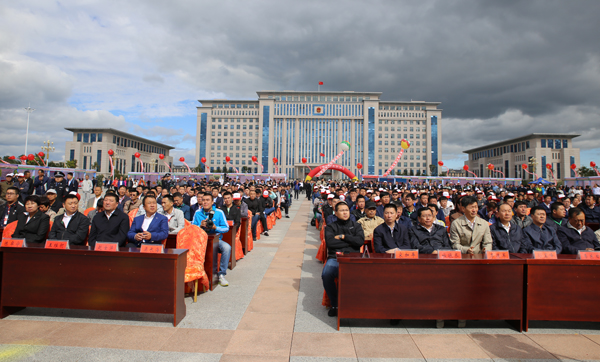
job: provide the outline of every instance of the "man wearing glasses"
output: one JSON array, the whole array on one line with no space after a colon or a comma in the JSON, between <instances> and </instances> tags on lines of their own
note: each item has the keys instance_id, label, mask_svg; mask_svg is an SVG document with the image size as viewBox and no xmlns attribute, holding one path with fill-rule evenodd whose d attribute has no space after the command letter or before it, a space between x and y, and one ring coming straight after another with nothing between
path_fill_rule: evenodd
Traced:
<instances>
[{"instance_id":1,"label":"man wearing glasses","mask_svg":"<svg viewBox=\"0 0 600 362\"><path fill-rule=\"evenodd\" d=\"M562 254L577 254L579 250L591 251L600 250L600 245L592 229L585 226L586 217L584 212L578 208L572 208L569 213L569 218L566 226L557 228L557 236L562 245Z\"/></svg>"}]
</instances>

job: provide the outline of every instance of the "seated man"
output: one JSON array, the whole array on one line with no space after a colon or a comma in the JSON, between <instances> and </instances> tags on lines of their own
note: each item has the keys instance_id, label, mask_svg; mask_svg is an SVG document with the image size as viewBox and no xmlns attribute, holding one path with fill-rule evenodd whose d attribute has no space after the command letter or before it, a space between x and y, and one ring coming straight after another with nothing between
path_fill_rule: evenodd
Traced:
<instances>
[{"instance_id":1,"label":"seated man","mask_svg":"<svg viewBox=\"0 0 600 362\"><path fill-rule=\"evenodd\" d=\"M224 214L227 221L233 221L233 225L239 227L241 223L241 216L240 209L233 204L233 197L231 192L227 191L222 194L223 200L223 205L220 209Z\"/></svg>"},{"instance_id":2,"label":"seated man","mask_svg":"<svg viewBox=\"0 0 600 362\"><path fill-rule=\"evenodd\" d=\"M248 214L248 207L247 203L242 201L242 197L240 193L234 193L232 199L233 199L233 203L240 211L241 218L242 217L246 217Z\"/></svg>"},{"instance_id":3,"label":"seated man","mask_svg":"<svg viewBox=\"0 0 600 362\"><path fill-rule=\"evenodd\" d=\"M551 227L546 221L546 217L547 215L545 211L542 207L537 206L532 208L530 213L533 223L525 228L523 229L524 235L528 239L534 250L556 250L557 254L560 254L562 250L562 245L558 239L555 228Z\"/></svg>"},{"instance_id":4,"label":"seated man","mask_svg":"<svg viewBox=\"0 0 600 362\"><path fill-rule=\"evenodd\" d=\"M549 216L551 212L551 208L552 198L550 195L545 195L543 199L543 203L540 203L538 206L542 207Z\"/></svg>"},{"instance_id":5,"label":"seated man","mask_svg":"<svg viewBox=\"0 0 600 362\"><path fill-rule=\"evenodd\" d=\"M532 224L533 222L531 217L527 213L528 210L526 202L522 201L515 201L513 221L523 229Z\"/></svg>"},{"instance_id":6,"label":"seated man","mask_svg":"<svg viewBox=\"0 0 600 362\"><path fill-rule=\"evenodd\" d=\"M552 228L556 231L559 227L564 226L569 222L566 218L566 210L563 204L559 202L555 202L550 205L550 213L547 212L547 216L546 221L547 226ZM546 208L540 205L545 211Z\"/></svg>"},{"instance_id":7,"label":"seated man","mask_svg":"<svg viewBox=\"0 0 600 362\"><path fill-rule=\"evenodd\" d=\"M276 208L274 204L276 202L271 198L271 194L266 188L263 192L261 202L263 203L264 213L267 217L268 216L273 212L277 209Z\"/></svg>"},{"instance_id":8,"label":"seated man","mask_svg":"<svg viewBox=\"0 0 600 362\"><path fill-rule=\"evenodd\" d=\"M143 201L143 205L146 212L145 215L137 216L133 219L132 225L127 234L128 242L127 247L132 247L139 248L142 243L155 244L162 244L163 240L167 239L169 232L168 220L166 216L157 213L157 203L154 195L147 195Z\"/></svg>"},{"instance_id":9,"label":"seated man","mask_svg":"<svg viewBox=\"0 0 600 362\"><path fill-rule=\"evenodd\" d=\"M252 189L250 192L250 196L243 201L248 205L248 208L252 215L251 225L251 229L252 235L253 240L257 240L256 229L257 231L257 224L259 221L262 223L264 232L263 231L263 235L268 236L268 231L266 219L264 212L263 204L257 197L256 190Z\"/></svg>"},{"instance_id":10,"label":"seated man","mask_svg":"<svg viewBox=\"0 0 600 362\"><path fill-rule=\"evenodd\" d=\"M354 252L359 252L361 247L364 243L365 238L362 227L356 222L350 221L350 212L346 202L340 202L336 205L334 210L338 220L331 224L326 225L325 232L325 238L327 249L327 261L323 269L322 274L323 285L331 304L331 308L327 314L331 317L337 316L337 309L338 305L337 296L338 294L335 280L338 276L339 266L336 256L337 252L347 253Z\"/></svg>"},{"instance_id":11,"label":"seated man","mask_svg":"<svg viewBox=\"0 0 600 362\"><path fill-rule=\"evenodd\" d=\"M585 204L578 207L584 212L587 223L600 223L600 207L596 207L596 199L594 195L585 195Z\"/></svg>"},{"instance_id":12,"label":"seated man","mask_svg":"<svg viewBox=\"0 0 600 362\"><path fill-rule=\"evenodd\" d=\"M18 201L20 194L19 189L15 187L11 186L6 190L5 198L6 196L6 203L0 206L0 226L3 228L12 222L17 221L18 215L25 213L25 207Z\"/></svg>"},{"instance_id":13,"label":"seated man","mask_svg":"<svg viewBox=\"0 0 600 362\"><path fill-rule=\"evenodd\" d=\"M199 200L202 204L202 207L195 214L192 224L199 226L209 234L219 233L218 251L221 255L221 259L218 274L218 278L220 286L227 286L229 285L227 281L224 277L228 268L231 252L231 246L222 240L222 234L227 233L229 229L224 213L213 205L213 197L211 193L205 192Z\"/></svg>"},{"instance_id":14,"label":"seated man","mask_svg":"<svg viewBox=\"0 0 600 362\"><path fill-rule=\"evenodd\" d=\"M408 230L409 238L412 248L419 250L419 253L426 254L437 254L439 249L452 249L451 246L449 237L445 227L434 223L435 218L432 210L428 208L422 208L417 211L418 224Z\"/></svg>"},{"instance_id":15,"label":"seated man","mask_svg":"<svg viewBox=\"0 0 600 362\"><path fill-rule=\"evenodd\" d=\"M384 218L384 209L386 205L390 203L390 197L389 193L385 192L381 192L379 196L382 204L379 206L377 206L377 210L376 215L381 218Z\"/></svg>"},{"instance_id":16,"label":"seated man","mask_svg":"<svg viewBox=\"0 0 600 362\"><path fill-rule=\"evenodd\" d=\"M356 220L358 220L366 216L366 212L365 207L366 204L365 197L361 195L358 195L355 202L353 207L354 209L355 210L351 211L354 216Z\"/></svg>"},{"instance_id":17,"label":"seated man","mask_svg":"<svg viewBox=\"0 0 600 362\"><path fill-rule=\"evenodd\" d=\"M173 195L174 205L175 208L182 211L184 215L184 218L190 221L193 220L194 215L191 215L190 206L186 205L183 201L183 197L181 193L177 192L176 191Z\"/></svg>"},{"instance_id":18,"label":"seated man","mask_svg":"<svg viewBox=\"0 0 600 362\"><path fill-rule=\"evenodd\" d=\"M123 210L127 215L131 211L135 209L139 209L139 207L142 203L142 201L139 197L140 195L137 190L138 189L130 188L129 191L129 195L130 199L124 202L123 209Z\"/></svg>"},{"instance_id":19,"label":"seated man","mask_svg":"<svg viewBox=\"0 0 600 362\"><path fill-rule=\"evenodd\" d=\"M182 211L174 208L174 201L171 195L167 194L162 197L162 211L157 211L163 216L167 217L168 221L169 230L169 234L176 234L185 227L185 221L184 216Z\"/></svg>"},{"instance_id":20,"label":"seated man","mask_svg":"<svg viewBox=\"0 0 600 362\"><path fill-rule=\"evenodd\" d=\"M96 241L107 242L118 242L120 247L125 247L127 239L127 233L130 227L128 215L118 209L118 196L113 192L111 193L107 193L103 199L103 212L97 213L94 217L91 224L91 228L88 240L91 247L94 248Z\"/></svg>"},{"instance_id":21,"label":"seated man","mask_svg":"<svg viewBox=\"0 0 600 362\"><path fill-rule=\"evenodd\" d=\"M513 218L512 209L510 205L506 203L503 203L498 206L497 222L489 227L492 239L492 246L493 250L507 250L511 253L531 253L533 248L529 241L529 239L525 237L521 228L512 220Z\"/></svg>"},{"instance_id":22,"label":"seated man","mask_svg":"<svg viewBox=\"0 0 600 362\"><path fill-rule=\"evenodd\" d=\"M463 196L460 201L464 214L452 222L450 230L450 239L454 250L460 250L464 254L474 254L481 253L492 250L492 240L488 222L477 216L478 211L477 200L474 196Z\"/></svg>"},{"instance_id":23,"label":"seated man","mask_svg":"<svg viewBox=\"0 0 600 362\"><path fill-rule=\"evenodd\" d=\"M45 213L46 214L50 217L50 222L54 222L54 220L57 215L51 208L50 210L50 203L49 199L45 196L41 196L40 199L40 211Z\"/></svg>"},{"instance_id":24,"label":"seated man","mask_svg":"<svg viewBox=\"0 0 600 362\"><path fill-rule=\"evenodd\" d=\"M61 240L68 240L70 245L85 245L86 237L88 236L90 221L85 215L78 211L79 201L76 195L68 194L64 199L64 205L65 213L57 216L56 217L49 234L48 239Z\"/></svg>"},{"instance_id":25,"label":"seated man","mask_svg":"<svg viewBox=\"0 0 600 362\"><path fill-rule=\"evenodd\" d=\"M393 254L396 250L405 249L410 249L411 245L409 241L408 232L406 227L396 222L397 216L397 208L395 204L388 204L384 206L384 223L376 227L373 232L373 239L374 251L377 253L388 253Z\"/></svg>"},{"instance_id":26,"label":"seated man","mask_svg":"<svg viewBox=\"0 0 600 362\"><path fill-rule=\"evenodd\" d=\"M103 198L101 198L96 201L96 207L95 209L90 211L87 216L91 224L91 222L97 213L100 213L104 211L103 204Z\"/></svg>"},{"instance_id":27,"label":"seated man","mask_svg":"<svg viewBox=\"0 0 600 362\"><path fill-rule=\"evenodd\" d=\"M373 201L369 201L366 205L366 216L356 222L362 226L363 232L367 240L372 240L375 228L384 223L384 220L376 215L377 205Z\"/></svg>"},{"instance_id":28,"label":"seated man","mask_svg":"<svg viewBox=\"0 0 600 362\"><path fill-rule=\"evenodd\" d=\"M445 227L445 218L444 214L442 210L439 210L437 203L429 203L428 206L434 214L435 218L434 223L439 225Z\"/></svg>"},{"instance_id":29,"label":"seated man","mask_svg":"<svg viewBox=\"0 0 600 362\"><path fill-rule=\"evenodd\" d=\"M19 239L25 239L26 243L41 243L46 241L46 236L48 232L50 219L49 216L39 210L40 201L40 197L36 195L32 195L25 198L25 213L21 213L17 215L17 225L12 237Z\"/></svg>"},{"instance_id":30,"label":"seated man","mask_svg":"<svg viewBox=\"0 0 600 362\"><path fill-rule=\"evenodd\" d=\"M98 200L102 198L102 195L103 191L101 186L100 185L96 185L93 189L93 197L89 197L91 198L87 201L86 209L91 208L97 208L97 204Z\"/></svg>"},{"instance_id":31,"label":"seated man","mask_svg":"<svg viewBox=\"0 0 600 362\"><path fill-rule=\"evenodd\" d=\"M479 217L488 222L494 224L496 221L496 216L495 218L498 208L497 203L493 201L490 201L490 202L480 210L479 209L478 215Z\"/></svg>"},{"instance_id":32,"label":"seated man","mask_svg":"<svg viewBox=\"0 0 600 362\"><path fill-rule=\"evenodd\" d=\"M578 208L572 208L569 213L569 218L566 226L557 228L557 236L562 245L562 254L576 254L580 250L591 251L600 250L600 245L593 231L585 226L585 222L586 220L584 212Z\"/></svg>"}]
</instances>

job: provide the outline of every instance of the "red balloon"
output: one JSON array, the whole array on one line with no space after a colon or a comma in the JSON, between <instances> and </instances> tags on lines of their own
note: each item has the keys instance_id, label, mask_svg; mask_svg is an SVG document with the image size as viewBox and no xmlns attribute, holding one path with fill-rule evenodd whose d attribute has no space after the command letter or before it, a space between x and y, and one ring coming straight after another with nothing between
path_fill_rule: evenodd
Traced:
<instances>
[{"instance_id":1,"label":"red balloon","mask_svg":"<svg viewBox=\"0 0 600 362\"><path fill-rule=\"evenodd\" d=\"M363 165L361 163L357 163L356 167L359 169L362 169Z\"/></svg>"},{"instance_id":2,"label":"red balloon","mask_svg":"<svg viewBox=\"0 0 600 362\"><path fill-rule=\"evenodd\" d=\"M164 154L159 154L159 159L163 160L165 158Z\"/></svg>"},{"instance_id":3,"label":"red balloon","mask_svg":"<svg viewBox=\"0 0 600 362\"><path fill-rule=\"evenodd\" d=\"M27 157L28 160L30 161L34 161L35 159L35 155L31 154L30 153Z\"/></svg>"},{"instance_id":4,"label":"red balloon","mask_svg":"<svg viewBox=\"0 0 600 362\"><path fill-rule=\"evenodd\" d=\"M14 156L10 156L9 158L10 160L14 160L17 158Z\"/></svg>"},{"instance_id":5,"label":"red balloon","mask_svg":"<svg viewBox=\"0 0 600 362\"><path fill-rule=\"evenodd\" d=\"M252 156L252 160L253 162L257 162L257 157L256 156Z\"/></svg>"},{"instance_id":6,"label":"red balloon","mask_svg":"<svg viewBox=\"0 0 600 362\"><path fill-rule=\"evenodd\" d=\"M24 161L27 160L27 156L26 155L22 155L21 157L20 155L20 159Z\"/></svg>"},{"instance_id":7,"label":"red balloon","mask_svg":"<svg viewBox=\"0 0 600 362\"><path fill-rule=\"evenodd\" d=\"M204 157L202 157L201 160L202 163L206 163L207 159Z\"/></svg>"},{"instance_id":8,"label":"red balloon","mask_svg":"<svg viewBox=\"0 0 600 362\"><path fill-rule=\"evenodd\" d=\"M301 159L302 163L307 163L307 159L305 158L303 158Z\"/></svg>"},{"instance_id":9,"label":"red balloon","mask_svg":"<svg viewBox=\"0 0 600 362\"><path fill-rule=\"evenodd\" d=\"M40 158L44 158L45 155L44 152L39 152L38 155Z\"/></svg>"},{"instance_id":10,"label":"red balloon","mask_svg":"<svg viewBox=\"0 0 600 362\"><path fill-rule=\"evenodd\" d=\"M140 158L141 154L138 152L137 152L133 155L137 158Z\"/></svg>"},{"instance_id":11,"label":"red balloon","mask_svg":"<svg viewBox=\"0 0 600 362\"><path fill-rule=\"evenodd\" d=\"M228 156L225 157L226 162L230 162L231 158Z\"/></svg>"},{"instance_id":12,"label":"red balloon","mask_svg":"<svg viewBox=\"0 0 600 362\"><path fill-rule=\"evenodd\" d=\"M547 163L546 166L547 169L552 169L552 165L549 163Z\"/></svg>"},{"instance_id":13,"label":"red balloon","mask_svg":"<svg viewBox=\"0 0 600 362\"><path fill-rule=\"evenodd\" d=\"M185 162L185 158L184 157L180 157L179 161L181 162Z\"/></svg>"},{"instance_id":14,"label":"red balloon","mask_svg":"<svg viewBox=\"0 0 600 362\"><path fill-rule=\"evenodd\" d=\"M108 153L111 157L114 153L115 152L111 149L110 150L109 148Z\"/></svg>"},{"instance_id":15,"label":"red balloon","mask_svg":"<svg viewBox=\"0 0 600 362\"><path fill-rule=\"evenodd\" d=\"M463 168L466 172L467 171L469 170L469 166L468 165L464 165Z\"/></svg>"},{"instance_id":16,"label":"red balloon","mask_svg":"<svg viewBox=\"0 0 600 362\"><path fill-rule=\"evenodd\" d=\"M439 161L438 164L440 166L444 166L444 165L443 161Z\"/></svg>"},{"instance_id":17,"label":"red balloon","mask_svg":"<svg viewBox=\"0 0 600 362\"><path fill-rule=\"evenodd\" d=\"M274 157L272 160L274 164L277 164L278 163L278 159Z\"/></svg>"},{"instance_id":18,"label":"red balloon","mask_svg":"<svg viewBox=\"0 0 600 362\"><path fill-rule=\"evenodd\" d=\"M522 169L527 170L528 167L527 164L522 164Z\"/></svg>"},{"instance_id":19,"label":"red balloon","mask_svg":"<svg viewBox=\"0 0 600 362\"><path fill-rule=\"evenodd\" d=\"M489 169L487 170L494 170L494 165L492 164L488 164L487 168Z\"/></svg>"},{"instance_id":20,"label":"red balloon","mask_svg":"<svg viewBox=\"0 0 600 362\"><path fill-rule=\"evenodd\" d=\"M590 165L593 169L594 168L596 167L596 163L592 161L591 160Z\"/></svg>"},{"instance_id":21,"label":"red balloon","mask_svg":"<svg viewBox=\"0 0 600 362\"><path fill-rule=\"evenodd\" d=\"M575 170L577 168L576 164L573 164L569 167L573 170Z\"/></svg>"}]
</instances>

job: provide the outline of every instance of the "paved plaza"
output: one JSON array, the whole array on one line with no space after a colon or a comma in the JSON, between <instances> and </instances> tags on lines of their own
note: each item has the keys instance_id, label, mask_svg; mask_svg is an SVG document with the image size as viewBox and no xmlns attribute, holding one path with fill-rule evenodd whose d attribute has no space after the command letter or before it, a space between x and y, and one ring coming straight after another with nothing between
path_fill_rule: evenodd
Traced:
<instances>
[{"instance_id":1,"label":"paved plaza","mask_svg":"<svg viewBox=\"0 0 600 362\"><path fill-rule=\"evenodd\" d=\"M362 320L342 321L342 327L337 331L335 318L330 318L321 303L323 289L320 276L323 265L314 258L320 242L317 230L309 225L310 203L299 199L291 206L290 219L279 219L274 229L254 244L255 248L226 275L230 285L199 295L197 303L192 303L192 298L186 298L187 315L177 327L173 327L171 315L27 308L0 321L0 361L142 361L290 361L294 362L349 361L389 362L396 361L456 361L469 360L520 361L572 360L577 361L600 360L600 323L532 322L528 333L519 333L502 321L467 321L467 328L457 329L457 321L447 321L445 329L435 329L435 321L403 321L392 327L387 320Z\"/></svg>"}]
</instances>

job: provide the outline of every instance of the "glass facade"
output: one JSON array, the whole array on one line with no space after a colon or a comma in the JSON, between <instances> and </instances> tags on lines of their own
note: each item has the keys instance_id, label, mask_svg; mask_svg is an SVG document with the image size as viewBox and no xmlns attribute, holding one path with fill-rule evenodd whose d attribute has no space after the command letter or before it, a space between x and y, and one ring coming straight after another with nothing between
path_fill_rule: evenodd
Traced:
<instances>
[{"instance_id":1,"label":"glass facade","mask_svg":"<svg viewBox=\"0 0 600 362\"><path fill-rule=\"evenodd\" d=\"M438 163L438 120L437 116L432 116L431 119L431 143L432 157L431 164L433 165L437 165Z\"/></svg>"},{"instance_id":2,"label":"glass facade","mask_svg":"<svg viewBox=\"0 0 600 362\"><path fill-rule=\"evenodd\" d=\"M270 110L270 106L263 106L263 118L262 141L262 164L264 167L264 172L269 173L269 166L268 168L269 162L268 156L269 150L269 126Z\"/></svg>"},{"instance_id":3,"label":"glass facade","mask_svg":"<svg viewBox=\"0 0 600 362\"><path fill-rule=\"evenodd\" d=\"M199 163L202 158L207 156L206 147L207 125L207 113L202 113L201 115L200 130L200 140L199 153L199 157L198 162L199 160Z\"/></svg>"},{"instance_id":4,"label":"glass facade","mask_svg":"<svg viewBox=\"0 0 600 362\"><path fill-rule=\"evenodd\" d=\"M101 171L102 154L102 150L97 150L97 171Z\"/></svg>"},{"instance_id":5,"label":"glass facade","mask_svg":"<svg viewBox=\"0 0 600 362\"><path fill-rule=\"evenodd\" d=\"M546 160L546 156L542 156L542 161L540 166L542 169L542 178L546 178L547 176Z\"/></svg>"},{"instance_id":6,"label":"glass facade","mask_svg":"<svg viewBox=\"0 0 600 362\"><path fill-rule=\"evenodd\" d=\"M75 158L75 151L76 150L72 149L70 151L70 159L68 160L73 161Z\"/></svg>"},{"instance_id":7,"label":"glass facade","mask_svg":"<svg viewBox=\"0 0 600 362\"><path fill-rule=\"evenodd\" d=\"M576 157L572 156L570 158L570 165L576 164L575 163L575 158ZM575 172L571 169L570 171L571 177L575 177Z\"/></svg>"},{"instance_id":8,"label":"glass facade","mask_svg":"<svg viewBox=\"0 0 600 362\"><path fill-rule=\"evenodd\" d=\"M369 138L368 145L368 174L375 175L375 107L369 107L368 112L368 140Z\"/></svg>"}]
</instances>

